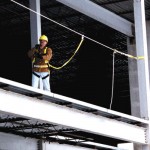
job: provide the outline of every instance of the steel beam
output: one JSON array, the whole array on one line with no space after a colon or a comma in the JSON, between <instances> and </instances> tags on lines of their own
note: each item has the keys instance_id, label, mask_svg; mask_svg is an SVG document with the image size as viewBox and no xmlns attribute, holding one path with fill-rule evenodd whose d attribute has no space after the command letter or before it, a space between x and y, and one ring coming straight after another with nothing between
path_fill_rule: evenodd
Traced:
<instances>
[{"instance_id":1,"label":"steel beam","mask_svg":"<svg viewBox=\"0 0 150 150\"><path fill-rule=\"evenodd\" d=\"M62 106L49 102L35 98L30 97L1 89L0 90L0 111L3 112L13 114L24 117L32 119L36 119L40 121L61 125L87 132L105 136L124 140L129 142L133 142L142 144L146 144L145 134L146 130L145 128L134 125L133 125L112 119L89 113L88 113L78 110L64 106Z\"/></svg>"},{"instance_id":2,"label":"steel beam","mask_svg":"<svg viewBox=\"0 0 150 150\"><path fill-rule=\"evenodd\" d=\"M133 35L132 30L133 24L125 19L109 11L98 5L94 3L89 0L57 0L57 1L82 13L102 23L122 33L128 36L132 37Z\"/></svg>"},{"instance_id":3,"label":"steel beam","mask_svg":"<svg viewBox=\"0 0 150 150\"><path fill-rule=\"evenodd\" d=\"M34 87L23 84L10 80L3 78L0 77L0 88L3 89L17 93L25 95L32 97L37 97L35 98L43 99L43 98L47 101L48 101L61 105L66 106L70 106L73 108L77 108L75 109L80 110L92 113L96 113L97 115L106 116L112 118L120 119L124 122L131 123L143 124L144 126L149 124L149 120L129 115L112 110L92 104L68 97L54 93L49 92L41 90L41 89L34 88Z\"/></svg>"}]
</instances>

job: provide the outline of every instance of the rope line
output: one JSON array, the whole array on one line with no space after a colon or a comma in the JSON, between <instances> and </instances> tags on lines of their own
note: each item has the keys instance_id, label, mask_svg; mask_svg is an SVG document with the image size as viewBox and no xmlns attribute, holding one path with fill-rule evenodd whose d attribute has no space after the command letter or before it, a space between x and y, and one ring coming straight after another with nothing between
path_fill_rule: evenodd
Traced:
<instances>
[{"instance_id":1,"label":"rope line","mask_svg":"<svg viewBox=\"0 0 150 150\"><path fill-rule=\"evenodd\" d=\"M50 67L54 69L60 69L67 65L73 58L81 46L82 42L83 44L84 36L82 36L81 40L77 48L73 54L67 62L65 62L62 66L58 67L52 66L54 65L49 64L49 68Z\"/></svg>"},{"instance_id":2,"label":"rope line","mask_svg":"<svg viewBox=\"0 0 150 150\"><path fill-rule=\"evenodd\" d=\"M139 60L144 59L144 56L137 56L137 57L132 55L121 52L119 50L112 48L97 41L89 37L84 35L84 36L85 38L98 44L106 48L116 52L117 53L133 59ZM83 36L83 34L80 33L74 30L59 23L54 20L47 17L43 15L42 14L35 11L17 2L13 0L9 0L12 2L13 2L22 7L29 10L30 11L31 11L37 14L38 15L39 15L44 18L52 22L65 28L81 36Z\"/></svg>"},{"instance_id":3,"label":"rope line","mask_svg":"<svg viewBox=\"0 0 150 150\"><path fill-rule=\"evenodd\" d=\"M111 97L110 105L109 109L111 109L113 100L113 96L114 92L113 89L114 91L114 72L115 58L115 52L113 52L113 62L112 75L112 84Z\"/></svg>"}]
</instances>

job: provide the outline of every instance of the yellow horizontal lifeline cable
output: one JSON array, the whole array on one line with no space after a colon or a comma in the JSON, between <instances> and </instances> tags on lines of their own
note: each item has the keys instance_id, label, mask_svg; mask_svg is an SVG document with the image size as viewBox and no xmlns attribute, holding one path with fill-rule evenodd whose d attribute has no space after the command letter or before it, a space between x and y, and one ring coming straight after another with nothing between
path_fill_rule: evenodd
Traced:
<instances>
[{"instance_id":1,"label":"yellow horizontal lifeline cable","mask_svg":"<svg viewBox=\"0 0 150 150\"><path fill-rule=\"evenodd\" d=\"M134 59L138 60L143 59L144 59L144 56L138 56L138 57L128 54L126 54L115 49L112 49L113 51L120 54L128 57Z\"/></svg>"},{"instance_id":2,"label":"yellow horizontal lifeline cable","mask_svg":"<svg viewBox=\"0 0 150 150\"><path fill-rule=\"evenodd\" d=\"M112 48L101 43L91 38L84 35L84 37L96 43L109 49L114 51L115 52L130 58L138 60L144 59L144 56L136 56L138 57L128 54L124 53ZM50 21L63 27L77 34L82 36L82 34L74 30L59 23L41 14L23 5L13 0L9 0L24 8L29 10L30 11L31 11Z\"/></svg>"},{"instance_id":3,"label":"yellow horizontal lifeline cable","mask_svg":"<svg viewBox=\"0 0 150 150\"><path fill-rule=\"evenodd\" d=\"M84 38L84 36L82 36L81 40L77 48L73 54L68 61L63 64L62 66L58 67L52 66L54 65L49 64L49 68L50 67L54 69L60 69L67 65L73 58L81 46L83 42Z\"/></svg>"}]
</instances>

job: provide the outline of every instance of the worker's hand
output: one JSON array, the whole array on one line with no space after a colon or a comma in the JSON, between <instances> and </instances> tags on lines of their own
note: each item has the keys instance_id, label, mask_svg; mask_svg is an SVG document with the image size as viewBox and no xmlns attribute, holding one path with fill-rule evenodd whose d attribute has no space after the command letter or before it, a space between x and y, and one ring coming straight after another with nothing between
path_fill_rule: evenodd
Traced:
<instances>
[{"instance_id":1,"label":"worker's hand","mask_svg":"<svg viewBox=\"0 0 150 150\"><path fill-rule=\"evenodd\" d=\"M38 54L40 53L35 52L34 55L36 58L43 59L42 55Z\"/></svg>"},{"instance_id":2,"label":"worker's hand","mask_svg":"<svg viewBox=\"0 0 150 150\"><path fill-rule=\"evenodd\" d=\"M36 44L35 47L35 49L38 49L39 48L39 44Z\"/></svg>"}]
</instances>

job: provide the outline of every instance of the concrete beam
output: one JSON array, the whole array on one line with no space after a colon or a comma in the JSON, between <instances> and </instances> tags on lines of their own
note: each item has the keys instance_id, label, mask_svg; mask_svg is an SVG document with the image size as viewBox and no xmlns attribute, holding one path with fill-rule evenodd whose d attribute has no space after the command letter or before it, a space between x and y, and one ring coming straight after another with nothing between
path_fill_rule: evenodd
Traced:
<instances>
[{"instance_id":1,"label":"concrete beam","mask_svg":"<svg viewBox=\"0 0 150 150\"><path fill-rule=\"evenodd\" d=\"M56 0L59 2L80 12L102 23L124 34L131 37L133 36L132 30L133 24L125 19L113 13L94 3L89 0Z\"/></svg>"}]
</instances>

